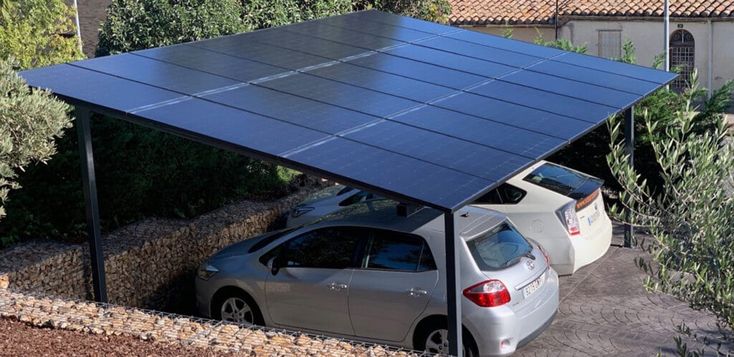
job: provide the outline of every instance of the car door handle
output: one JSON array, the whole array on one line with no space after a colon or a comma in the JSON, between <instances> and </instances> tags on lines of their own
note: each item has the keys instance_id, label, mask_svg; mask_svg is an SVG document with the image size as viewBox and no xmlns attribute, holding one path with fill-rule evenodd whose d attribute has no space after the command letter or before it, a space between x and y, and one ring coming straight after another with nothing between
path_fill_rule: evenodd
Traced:
<instances>
[{"instance_id":1,"label":"car door handle","mask_svg":"<svg viewBox=\"0 0 734 357\"><path fill-rule=\"evenodd\" d=\"M419 297L427 295L427 291L423 289L417 288L411 288L408 292L410 293L408 294L414 297Z\"/></svg>"},{"instance_id":2,"label":"car door handle","mask_svg":"<svg viewBox=\"0 0 734 357\"><path fill-rule=\"evenodd\" d=\"M328 285L329 289L330 290L334 291L338 291L343 290L348 288L348 284L333 282Z\"/></svg>"}]
</instances>

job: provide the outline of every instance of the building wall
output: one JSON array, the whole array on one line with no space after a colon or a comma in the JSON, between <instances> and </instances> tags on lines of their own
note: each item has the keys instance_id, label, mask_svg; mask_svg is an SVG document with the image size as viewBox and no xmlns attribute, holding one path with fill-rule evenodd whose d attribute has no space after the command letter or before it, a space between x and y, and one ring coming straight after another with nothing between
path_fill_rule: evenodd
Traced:
<instances>
[{"instance_id":1,"label":"building wall","mask_svg":"<svg viewBox=\"0 0 734 357\"><path fill-rule=\"evenodd\" d=\"M648 66L652 65L656 56L663 54L664 50L662 21L623 19L621 20L572 20L566 23L560 30L559 37L568 39L577 45L587 45L589 55L598 55L598 31L603 30L622 30L622 41L630 40L635 46L638 64ZM728 80L734 80L734 19L730 21L714 21L710 23L706 20L696 21L679 21L671 20L670 29L671 33L679 29L685 29L693 35L695 43L695 65L698 70L700 86L709 87L709 48L713 47L711 75L711 87L718 88ZM513 27L513 38L520 40L532 42L538 35L539 31L546 40L554 39L554 28ZM494 27L473 27L472 30L502 35L509 26L496 26ZM711 47L709 35L711 29L713 29L713 45Z\"/></svg>"}]
</instances>

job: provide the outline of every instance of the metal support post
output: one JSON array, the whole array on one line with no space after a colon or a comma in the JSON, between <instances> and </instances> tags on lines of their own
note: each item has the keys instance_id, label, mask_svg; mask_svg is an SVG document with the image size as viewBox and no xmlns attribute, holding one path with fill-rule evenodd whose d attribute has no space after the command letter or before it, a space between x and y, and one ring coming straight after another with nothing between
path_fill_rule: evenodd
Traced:
<instances>
[{"instance_id":1,"label":"metal support post","mask_svg":"<svg viewBox=\"0 0 734 357\"><path fill-rule=\"evenodd\" d=\"M445 223L446 271L447 317L448 321L449 355L460 356L462 349L462 327L461 304L461 296L459 284L460 278L459 246L460 240L455 229L454 213L444 213Z\"/></svg>"},{"instance_id":2,"label":"metal support post","mask_svg":"<svg viewBox=\"0 0 734 357\"><path fill-rule=\"evenodd\" d=\"M75 107L75 122L77 129L79 143L82 179L86 210L87 232L89 244L94 293L95 300L99 302L108 302L107 294L102 243L101 237L98 198L97 195L91 132L91 111L87 108Z\"/></svg>"},{"instance_id":3,"label":"metal support post","mask_svg":"<svg viewBox=\"0 0 734 357\"><path fill-rule=\"evenodd\" d=\"M629 156L629 162L630 166L634 167L634 151L635 145L634 122L634 108L633 106L624 111L624 121L625 149L626 152ZM633 248L634 234L634 228L630 223L625 223L624 228L624 247ZM632 213L628 211L627 216L627 221L629 222Z\"/></svg>"}]
</instances>

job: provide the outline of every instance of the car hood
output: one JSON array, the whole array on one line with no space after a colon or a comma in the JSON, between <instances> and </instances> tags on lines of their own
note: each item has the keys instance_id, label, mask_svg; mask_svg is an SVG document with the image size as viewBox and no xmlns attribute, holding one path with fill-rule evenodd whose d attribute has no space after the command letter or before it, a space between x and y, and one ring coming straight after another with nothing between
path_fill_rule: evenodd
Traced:
<instances>
[{"instance_id":1,"label":"car hood","mask_svg":"<svg viewBox=\"0 0 734 357\"><path fill-rule=\"evenodd\" d=\"M241 256L245 255L250 254L249 249L258 242L277 232L270 232L265 234L244 240L226 247L213 255L212 258L213 260L227 258L235 256Z\"/></svg>"}]
</instances>

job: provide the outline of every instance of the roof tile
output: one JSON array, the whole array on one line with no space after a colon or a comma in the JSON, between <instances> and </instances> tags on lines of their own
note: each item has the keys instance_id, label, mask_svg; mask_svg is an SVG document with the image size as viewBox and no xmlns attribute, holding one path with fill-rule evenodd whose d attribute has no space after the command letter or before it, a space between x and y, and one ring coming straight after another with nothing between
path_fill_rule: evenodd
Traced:
<instances>
[{"instance_id":1,"label":"roof tile","mask_svg":"<svg viewBox=\"0 0 734 357\"><path fill-rule=\"evenodd\" d=\"M553 23L556 0L449 0L453 10L450 20L455 25L507 24L524 23ZM600 16L662 16L662 0L559 0L559 15ZM670 0L670 17L734 17L734 0Z\"/></svg>"}]
</instances>

